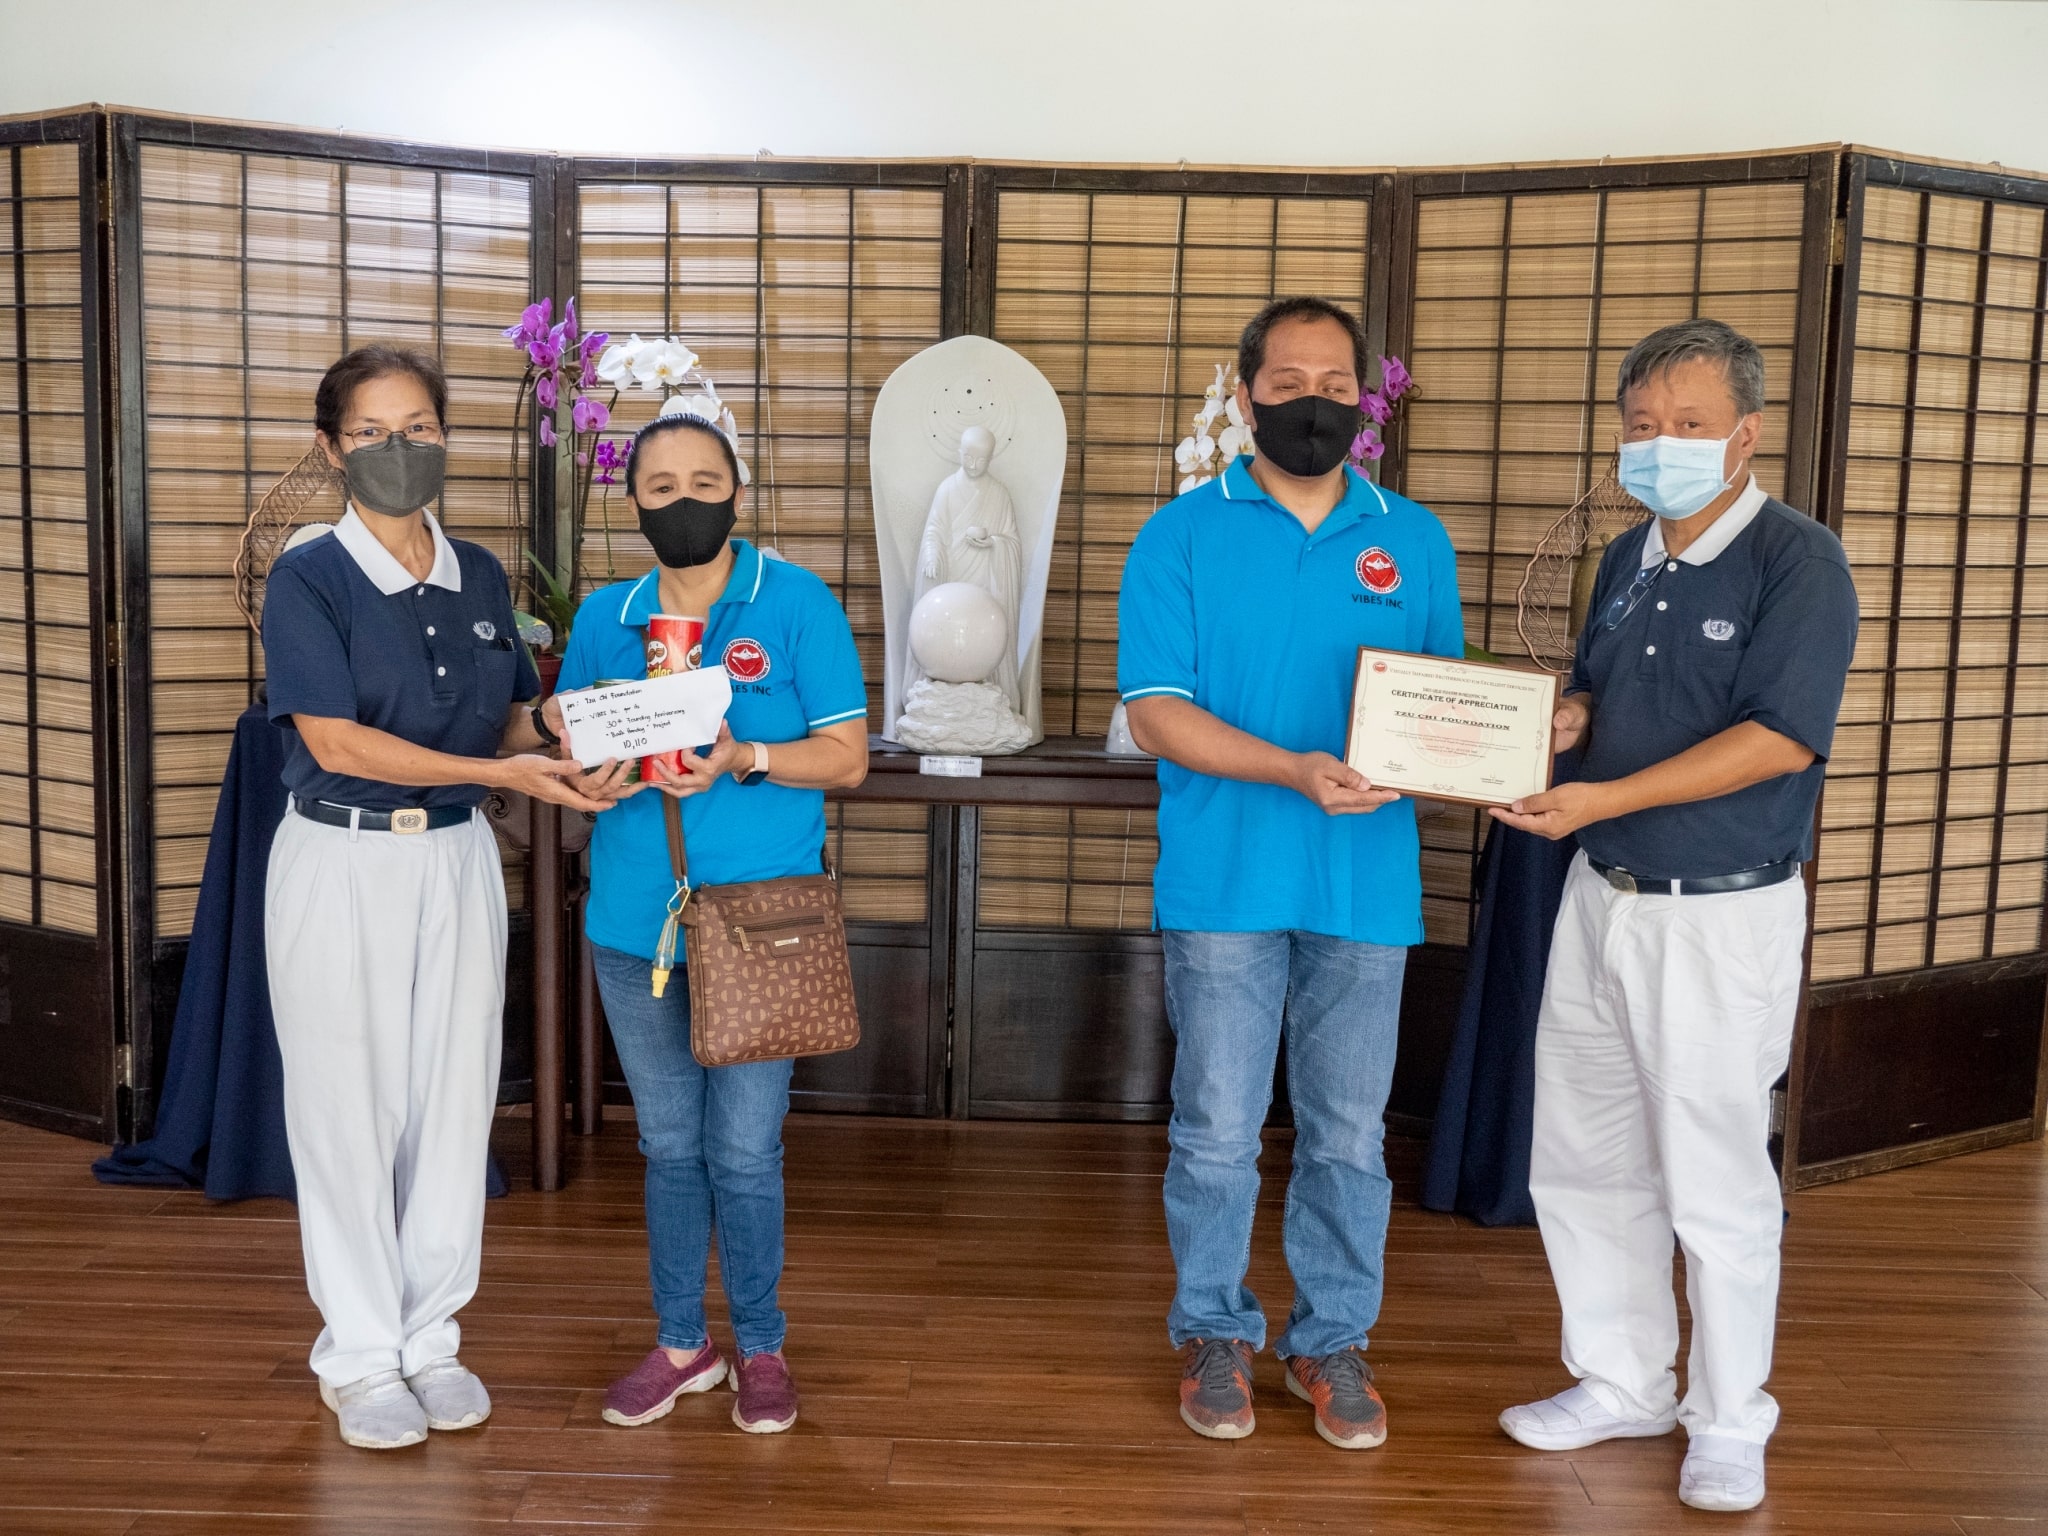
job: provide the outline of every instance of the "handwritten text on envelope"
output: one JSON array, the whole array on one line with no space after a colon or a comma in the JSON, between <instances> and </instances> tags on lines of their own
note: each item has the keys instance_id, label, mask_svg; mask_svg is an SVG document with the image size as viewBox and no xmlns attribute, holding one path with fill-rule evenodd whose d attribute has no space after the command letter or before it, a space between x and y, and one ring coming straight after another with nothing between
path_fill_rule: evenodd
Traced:
<instances>
[{"instance_id":1,"label":"handwritten text on envelope","mask_svg":"<svg viewBox=\"0 0 2048 1536\"><path fill-rule=\"evenodd\" d=\"M732 702L732 688L725 668L716 666L559 695L569 753L588 768L610 759L625 759L706 745L716 740L718 728Z\"/></svg>"}]
</instances>

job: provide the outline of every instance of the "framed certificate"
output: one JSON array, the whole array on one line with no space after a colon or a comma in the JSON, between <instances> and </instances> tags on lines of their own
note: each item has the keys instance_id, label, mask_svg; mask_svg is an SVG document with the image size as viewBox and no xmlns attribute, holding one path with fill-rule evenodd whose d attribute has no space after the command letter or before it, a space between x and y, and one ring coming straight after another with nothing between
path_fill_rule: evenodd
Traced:
<instances>
[{"instance_id":1,"label":"framed certificate","mask_svg":"<svg viewBox=\"0 0 2048 1536\"><path fill-rule=\"evenodd\" d=\"M1550 788L1553 763L1552 726L1561 680L1552 672L1506 664L1458 660L1361 647L1358 656L1345 761L1377 787L1425 798L1486 806L1503 805Z\"/></svg>"}]
</instances>

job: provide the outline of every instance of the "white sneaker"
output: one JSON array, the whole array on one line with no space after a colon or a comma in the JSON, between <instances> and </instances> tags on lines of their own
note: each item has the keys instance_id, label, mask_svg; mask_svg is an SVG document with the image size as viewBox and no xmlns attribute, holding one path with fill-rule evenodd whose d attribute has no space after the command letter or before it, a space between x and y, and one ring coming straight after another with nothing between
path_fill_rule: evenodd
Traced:
<instances>
[{"instance_id":1,"label":"white sneaker","mask_svg":"<svg viewBox=\"0 0 2048 1536\"><path fill-rule=\"evenodd\" d=\"M1679 1494L1681 1502L1696 1509L1727 1512L1749 1511L1761 1503L1765 1493L1765 1445L1721 1435L1694 1434L1680 1473Z\"/></svg>"},{"instance_id":2,"label":"white sneaker","mask_svg":"<svg viewBox=\"0 0 2048 1536\"><path fill-rule=\"evenodd\" d=\"M456 1431L480 1425L491 1413L491 1403L483 1384L453 1356L428 1363L414 1374L405 1378L405 1383L425 1413L428 1427L437 1431Z\"/></svg>"},{"instance_id":3,"label":"white sneaker","mask_svg":"<svg viewBox=\"0 0 2048 1536\"><path fill-rule=\"evenodd\" d=\"M421 1443L427 1439L428 1418L396 1370L387 1370L335 1388L323 1380L319 1386L321 1401L338 1416L341 1437L348 1446L375 1450L394 1449Z\"/></svg>"},{"instance_id":4,"label":"white sneaker","mask_svg":"<svg viewBox=\"0 0 2048 1536\"><path fill-rule=\"evenodd\" d=\"M1582 1385L1576 1385L1550 1398L1505 1409L1499 1416L1498 1423L1509 1436L1524 1445L1541 1450L1573 1450L1614 1438L1662 1436L1674 1429L1677 1415L1647 1420L1624 1419L1609 1412L1592 1392Z\"/></svg>"}]
</instances>

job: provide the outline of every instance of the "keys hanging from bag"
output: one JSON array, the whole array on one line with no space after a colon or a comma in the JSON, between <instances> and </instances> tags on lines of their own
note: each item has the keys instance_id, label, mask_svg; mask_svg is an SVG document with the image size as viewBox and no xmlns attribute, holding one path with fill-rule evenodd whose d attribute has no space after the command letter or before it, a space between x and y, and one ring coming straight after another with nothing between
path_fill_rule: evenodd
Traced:
<instances>
[{"instance_id":1,"label":"keys hanging from bag","mask_svg":"<svg viewBox=\"0 0 2048 1536\"><path fill-rule=\"evenodd\" d=\"M719 886L691 886L679 800L661 795L676 893L670 901L653 968L653 995L663 996L679 941L684 947L690 998L692 1052L705 1067L840 1052L858 1045L860 1033L838 883L830 873Z\"/></svg>"}]
</instances>

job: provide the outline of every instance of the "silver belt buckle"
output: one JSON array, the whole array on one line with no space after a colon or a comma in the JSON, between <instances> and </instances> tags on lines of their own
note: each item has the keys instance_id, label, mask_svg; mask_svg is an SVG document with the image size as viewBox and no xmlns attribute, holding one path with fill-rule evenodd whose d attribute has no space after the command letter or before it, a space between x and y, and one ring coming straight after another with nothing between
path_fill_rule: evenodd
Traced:
<instances>
[{"instance_id":1,"label":"silver belt buckle","mask_svg":"<svg viewBox=\"0 0 2048 1536\"><path fill-rule=\"evenodd\" d=\"M1622 892L1632 894L1639 893L1636 881L1631 873L1618 867L1611 867L1604 872L1604 877L1611 887Z\"/></svg>"},{"instance_id":2,"label":"silver belt buckle","mask_svg":"<svg viewBox=\"0 0 2048 1536\"><path fill-rule=\"evenodd\" d=\"M413 835L427 830L428 816L427 810L414 808L394 811L390 813L390 829L393 833L401 835Z\"/></svg>"}]
</instances>

